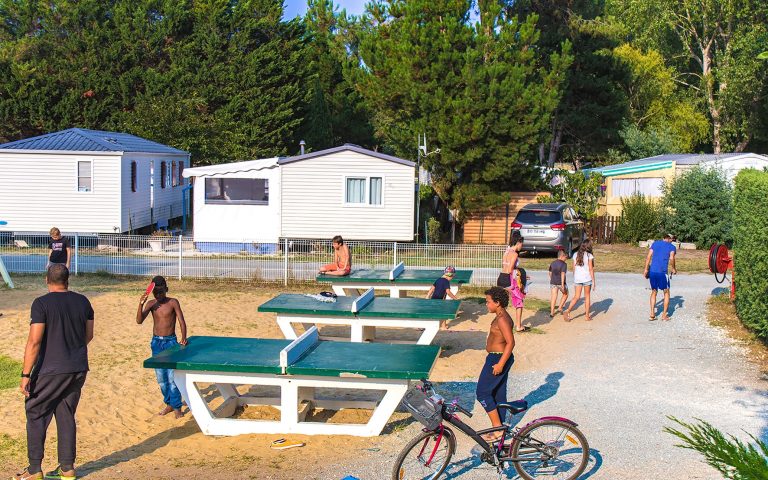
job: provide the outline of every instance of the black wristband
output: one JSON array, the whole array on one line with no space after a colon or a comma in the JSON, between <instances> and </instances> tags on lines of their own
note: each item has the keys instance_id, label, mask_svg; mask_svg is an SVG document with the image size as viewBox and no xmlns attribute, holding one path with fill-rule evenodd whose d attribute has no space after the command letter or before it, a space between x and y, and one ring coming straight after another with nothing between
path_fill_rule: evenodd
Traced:
<instances>
[{"instance_id":1,"label":"black wristband","mask_svg":"<svg viewBox=\"0 0 768 480\"><path fill-rule=\"evenodd\" d=\"M22 372L21 375L22 378L31 378L31 374L26 374Z\"/></svg>"}]
</instances>

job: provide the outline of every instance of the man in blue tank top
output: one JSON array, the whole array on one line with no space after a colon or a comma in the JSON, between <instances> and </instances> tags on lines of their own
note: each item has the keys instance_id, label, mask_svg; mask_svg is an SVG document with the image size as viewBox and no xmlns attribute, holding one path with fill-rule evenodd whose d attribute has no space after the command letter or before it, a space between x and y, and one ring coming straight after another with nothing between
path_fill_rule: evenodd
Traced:
<instances>
[{"instance_id":1,"label":"man in blue tank top","mask_svg":"<svg viewBox=\"0 0 768 480\"><path fill-rule=\"evenodd\" d=\"M672 244L673 238L671 234L665 234L662 240L658 240L654 241L649 250L646 260L644 272L645 277L649 279L651 288L650 303L650 313L649 320L656 320L656 299L658 290L663 290L664 296L662 315L662 320L669 320L670 318L667 313L670 301L670 284L668 274L671 265L671 273L676 275L675 259L676 247Z\"/></svg>"}]
</instances>

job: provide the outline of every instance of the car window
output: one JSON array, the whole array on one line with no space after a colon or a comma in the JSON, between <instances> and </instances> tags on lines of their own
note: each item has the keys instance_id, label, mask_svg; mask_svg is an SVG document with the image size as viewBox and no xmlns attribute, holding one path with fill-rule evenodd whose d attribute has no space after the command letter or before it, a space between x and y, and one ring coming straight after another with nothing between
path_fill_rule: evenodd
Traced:
<instances>
[{"instance_id":1,"label":"car window","mask_svg":"<svg viewBox=\"0 0 768 480\"><path fill-rule=\"evenodd\" d=\"M557 223L561 221L559 212L542 210L522 210L517 213L516 222L522 224L548 224Z\"/></svg>"}]
</instances>

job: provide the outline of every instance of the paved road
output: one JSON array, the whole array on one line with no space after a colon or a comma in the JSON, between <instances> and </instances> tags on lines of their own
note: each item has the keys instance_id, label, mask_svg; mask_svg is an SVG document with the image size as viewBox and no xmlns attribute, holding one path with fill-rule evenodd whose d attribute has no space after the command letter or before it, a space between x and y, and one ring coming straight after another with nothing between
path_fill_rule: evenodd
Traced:
<instances>
[{"instance_id":1,"label":"paved road","mask_svg":"<svg viewBox=\"0 0 768 480\"><path fill-rule=\"evenodd\" d=\"M646 281L638 275L618 274L599 274L595 320L589 328L580 328L575 345L564 352L554 344L549 352L551 363L545 369L514 375L510 385L509 398L525 397L534 404L524 421L556 412L577 420L588 439L593 452L587 479L721 479L719 475L702 462L698 454L674 447L674 437L662 432L662 427L671 423L665 416L671 415L687 420L699 417L728 432L744 438L745 431L768 439L766 398L768 386L754 366L747 363L743 353L718 330L709 326L704 317L706 299L717 285L710 275L680 275L673 279L673 321L665 322L648 322ZM322 478L340 478L349 473L363 479L385 478L392 466L392 456L420 427L411 424L405 431L392 434L393 452L361 453L360 459L328 468ZM472 469L476 462L469 452L470 442L460 438L455 464L450 468L448 478L465 480L496 477L486 468ZM545 272L533 272L532 296L543 297L549 294ZM474 382L458 383L443 387L462 398L473 398ZM485 418L482 410L476 404L474 420Z\"/></svg>"}]
</instances>

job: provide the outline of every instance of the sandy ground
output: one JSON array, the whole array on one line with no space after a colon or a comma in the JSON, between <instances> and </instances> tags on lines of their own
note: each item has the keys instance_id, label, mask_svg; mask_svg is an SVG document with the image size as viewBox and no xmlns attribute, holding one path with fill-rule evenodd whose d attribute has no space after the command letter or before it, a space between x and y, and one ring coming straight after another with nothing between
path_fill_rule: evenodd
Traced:
<instances>
[{"instance_id":1,"label":"sandy ground","mask_svg":"<svg viewBox=\"0 0 768 480\"><path fill-rule=\"evenodd\" d=\"M675 448L675 440L661 430L670 414L686 420L701 417L730 433L745 438L745 431L768 439L765 403L768 393L757 366L746 362L747 351L705 320L705 304L716 285L709 275L680 275L673 282L674 321L666 323L647 321L645 280L639 275L601 274L593 312L594 322L585 322L582 307L569 325L549 318L547 311L525 311L525 320L541 332L516 335L515 361L510 378L509 398L526 398L533 408L516 422L525 422L542 415L561 415L577 420L592 446L590 467L583 478L637 480L653 478L720 479L695 453ZM162 402L153 372L140 366L149 355L150 325L137 326L133 318L143 282L91 278L74 280L73 289L89 295L96 312L96 336L91 348L91 369L78 413L79 474L93 479L172 478L342 479L347 473L366 480L387 478L395 456L420 427L404 413L394 414L381 436L371 439L340 436L291 436L307 443L305 447L281 452L268 449L277 435L247 435L236 437L204 437L189 414L181 420L155 416ZM282 338L271 314L257 314L256 307L279 291L239 284L197 284L170 280L171 294L181 299L191 334ZM473 396L478 371L483 361L485 336L491 319L477 298L465 292L460 317L434 340L444 349L431 374L441 393L474 408L475 416L467 422L479 428L489 422ZM17 291L0 290L0 353L20 360L25 345L30 302L45 291L42 282L26 277ZM17 390L0 391L0 474L6 475L25 464L23 402ZM447 477L468 480L493 477L493 472L479 465L469 452L471 443L462 436ZM540 298L549 293L544 272L533 272L532 295ZM45 467L55 467L55 429L51 428ZM317 412L320 417L336 422L346 417ZM402 331L380 333L381 337L409 337ZM344 334L340 329L325 329L328 334ZM250 411L242 414L257 417L266 413ZM364 412L346 412L354 417Z\"/></svg>"},{"instance_id":2,"label":"sandy ground","mask_svg":"<svg viewBox=\"0 0 768 480\"><path fill-rule=\"evenodd\" d=\"M252 435L236 437L213 437L202 435L190 414L179 420L156 416L162 401L153 371L141 367L142 361L150 355L151 319L141 326L134 324L137 301L144 283L111 281L105 286L92 278L83 286L75 279L71 288L89 296L96 312L95 337L90 348L91 368L78 411L78 473L93 479L144 478L217 477L233 475L237 478L326 478L317 472L317 464L343 463L351 455L377 455L381 451L399 447L400 443L391 444L392 434L412 422L407 414L395 413L382 436L371 439L348 437L292 437L307 442L307 447L280 452L269 450L269 444L277 435ZM283 338L271 314L259 314L256 307L279 292L242 285L224 286L176 285L170 280L171 295L179 298L185 313L190 335L209 335ZM476 297L463 302L459 317L435 339L444 348L431 377L437 381L474 382L484 359L485 336L491 319ZM29 306L34 298L44 293L43 283L30 278L21 281L18 289L0 291L0 353L21 360L28 330ZM12 389L0 392L0 435L5 435L0 460L0 468L5 475L25 463L23 402L19 391ZM547 335L526 333L517 337L515 372L533 368L547 360L544 344L556 341L563 349L575 338L553 323L542 327ZM49 431L45 467L55 467L55 429L53 425ZM535 325L550 320L546 312L525 311L526 321ZM380 337L416 338L416 331L392 330L378 333ZM341 327L324 329L327 334L344 335Z\"/></svg>"}]
</instances>

